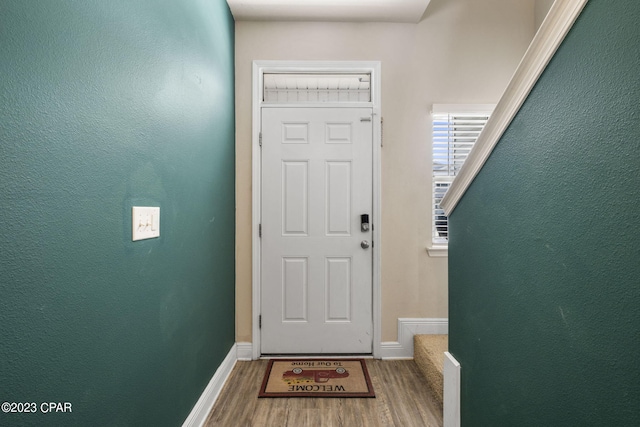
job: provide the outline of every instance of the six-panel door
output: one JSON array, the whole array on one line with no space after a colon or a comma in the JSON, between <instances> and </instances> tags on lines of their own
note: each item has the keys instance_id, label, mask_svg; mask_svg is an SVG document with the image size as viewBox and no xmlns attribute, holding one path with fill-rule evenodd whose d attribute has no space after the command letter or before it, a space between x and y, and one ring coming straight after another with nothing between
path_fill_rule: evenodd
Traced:
<instances>
[{"instance_id":1,"label":"six-panel door","mask_svg":"<svg viewBox=\"0 0 640 427\"><path fill-rule=\"evenodd\" d=\"M362 241L371 242L371 230L362 231L361 214L372 214L372 110L368 108L262 108L262 168L261 313L262 317L261 350L263 354L372 353L372 248L363 248Z\"/></svg>"}]
</instances>

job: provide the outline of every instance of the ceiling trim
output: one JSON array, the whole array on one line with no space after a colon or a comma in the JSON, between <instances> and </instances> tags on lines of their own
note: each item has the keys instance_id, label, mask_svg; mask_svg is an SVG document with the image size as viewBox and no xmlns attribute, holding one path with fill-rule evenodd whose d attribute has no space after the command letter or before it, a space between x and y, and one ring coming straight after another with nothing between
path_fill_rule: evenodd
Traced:
<instances>
[{"instance_id":1,"label":"ceiling trim","mask_svg":"<svg viewBox=\"0 0 640 427\"><path fill-rule=\"evenodd\" d=\"M323 21L346 22L382 22L415 23L419 22L431 0L226 0L236 21Z\"/></svg>"}]
</instances>

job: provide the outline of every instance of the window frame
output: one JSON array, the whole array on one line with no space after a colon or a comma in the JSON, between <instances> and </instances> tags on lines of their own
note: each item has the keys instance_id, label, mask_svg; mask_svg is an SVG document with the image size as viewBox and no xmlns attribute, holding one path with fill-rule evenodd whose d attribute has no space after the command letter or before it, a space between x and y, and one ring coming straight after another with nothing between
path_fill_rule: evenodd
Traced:
<instances>
[{"instance_id":1,"label":"window frame","mask_svg":"<svg viewBox=\"0 0 640 427\"><path fill-rule=\"evenodd\" d=\"M495 108L495 104L434 104L431 113L431 145L430 150L431 158L430 217L430 243L427 249L431 257L448 256L448 220L438 203L447 192L436 192L436 188L450 187L459 170L476 143L478 137L484 128ZM473 121L462 125L472 128L478 126L472 122L486 116L482 123L482 129L477 132L473 130L465 132L461 131L457 135L451 136L452 121L460 120ZM464 141L451 141L459 137L464 134L464 139L468 139L470 134L474 142ZM436 127L436 120L446 120L446 125ZM446 237L442 237L443 217L444 215ZM446 137L442 135L443 130L447 132ZM454 153L460 149L459 157ZM436 158L441 159L438 164Z\"/></svg>"}]
</instances>

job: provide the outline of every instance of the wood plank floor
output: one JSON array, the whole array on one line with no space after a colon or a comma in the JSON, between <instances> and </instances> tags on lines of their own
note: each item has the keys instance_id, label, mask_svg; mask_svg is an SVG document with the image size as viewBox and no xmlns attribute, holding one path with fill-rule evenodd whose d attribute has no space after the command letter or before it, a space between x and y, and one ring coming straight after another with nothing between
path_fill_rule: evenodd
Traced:
<instances>
[{"instance_id":1,"label":"wood plank floor","mask_svg":"<svg viewBox=\"0 0 640 427\"><path fill-rule=\"evenodd\" d=\"M264 360L237 363L205 423L206 427L222 426L227 427L293 427L316 426L329 427L392 426L413 427L442 426L442 409L436 402L413 360L389 361L367 359L366 363L377 398L257 398L268 361Z\"/></svg>"}]
</instances>

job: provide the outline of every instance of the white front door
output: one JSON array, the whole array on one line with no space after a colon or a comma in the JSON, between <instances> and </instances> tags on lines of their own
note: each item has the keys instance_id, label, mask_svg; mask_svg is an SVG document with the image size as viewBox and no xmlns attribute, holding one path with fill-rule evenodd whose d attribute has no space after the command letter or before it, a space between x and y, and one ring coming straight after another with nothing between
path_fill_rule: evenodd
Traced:
<instances>
[{"instance_id":1,"label":"white front door","mask_svg":"<svg viewBox=\"0 0 640 427\"><path fill-rule=\"evenodd\" d=\"M372 353L372 264L371 229L362 228L362 215L372 216L372 108L272 108L264 107L262 111L262 161L261 318L261 350L262 354Z\"/></svg>"}]
</instances>

